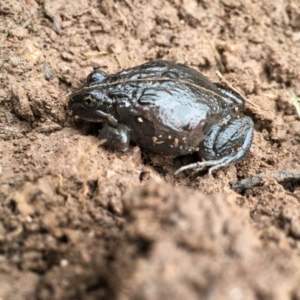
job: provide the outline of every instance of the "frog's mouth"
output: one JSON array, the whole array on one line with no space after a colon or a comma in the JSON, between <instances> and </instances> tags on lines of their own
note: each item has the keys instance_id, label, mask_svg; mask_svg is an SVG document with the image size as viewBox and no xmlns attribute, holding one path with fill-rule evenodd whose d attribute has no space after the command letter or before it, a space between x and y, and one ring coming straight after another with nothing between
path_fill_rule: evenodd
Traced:
<instances>
[{"instance_id":1,"label":"frog's mouth","mask_svg":"<svg viewBox=\"0 0 300 300\"><path fill-rule=\"evenodd\" d=\"M109 114L104 112L96 107L92 108L88 108L81 103L80 103L73 98L70 98L68 105L68 109L71 110L73 115L77 116L82 119L89 122L98 122L96 123L108 122L110 126L114 127L118 127L118 122L113 116Z\"/></svg>"},{"instance_id":2,"label":"frog's mouth","mask_svg":"<svg viewBox=\"0 0 300 300\"><path fill-rule=\"evenodd\" d=\"M108 122L110 126L115 127L119 126L118 125L118 122L114 117L99 110L95 110L97 111L89 112L84 116L78 116L81 118L87 121L92 122L96 122L100 123L106 121L104 122Z\"/></svg>"},{"instance_id":3,"label":"frog's mouth","mask_svg":"<svg viewBox=\"0 0 300 300\"><path fill-rule=\"evenodd\" d=\"M108 115L99 110L89 111L88 111L83 107L76 109L72 109L73 115L77 116L85 121L102 123L105 119L105 115Z\"/></svg>"}]
</instances>

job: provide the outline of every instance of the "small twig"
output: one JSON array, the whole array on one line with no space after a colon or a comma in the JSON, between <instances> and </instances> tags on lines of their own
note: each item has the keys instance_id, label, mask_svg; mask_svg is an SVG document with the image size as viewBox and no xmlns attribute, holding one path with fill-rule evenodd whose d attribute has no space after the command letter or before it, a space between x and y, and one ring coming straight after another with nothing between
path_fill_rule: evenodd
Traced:
<instances>
[{"instance_id":1,"label":"small twig","mask_svg":"<svg viewBox=\"0 0 300 300\"><path fill-rule=\"evenodd\" d=\"M18 225L18 227L14 230L6 234L8 235L5 237L9 240L15 239L17 237L21 235L21 234L24 230L22 225Z\"/></svg>"},{"instance_id":2,"label":"small twig","mask_svg":"<svg viewBox=\"0 0 300 300\"><path fill-rule=\"evenodd\" d=\"M124 0L124 1L129 8L130 9L132 9L131 5L128 0Z\"/></svg>"},{"instance_id":3,"label":"small twig","mask_svg":"<svg viewBox=\"0 0 300 300\"><path fill-rule=\"evenodd\" d=\"M298 116L300 116L300 105L296 96L294 92L292 92L292 96L291 98L294 105L296 109Z\"/></svg>"},{"instance_id":4,"label":"small twig","mask_svg":"<svg viewBox=\"0 0 300 300\"><path fill-rule=\"evenodd\" d=\"M85 212L87 209L86 197L88 193L89 189L86 181L85 179L83 182L83 185L79 195L79 202L81 203L82 207L82 208Z\"/></svg>"},{"instance_id":5,"label":"small twig","mask_svg":"<svg viewBox=\"0 0 300 300\"><path fill-rule=\"evenodd\" d=\"M53 29L56 33L61 34L62 29L61 25L62 27L62 19L60 15L58 14L56 14L55 16L54 14L52 26Z\"/></svg>"},{"instance_id":6,"label":"small twig","mask_svg":"<svg viewBox=\"0 0 300 300\"><path fill-rule=\"evenodd\" d=\"M211 41L208 37L205 31L204 32L205 38L206 38L214 54L214 56L217 62L222 70L223 71L225 71L225 68L222 62L219 58L220 56L216 49L215 48Z\"/></svg>"},{"instance_id":7,"label":"small twig","mask_svg":"<svg viewBox=\"0 0 300 300\"><path fill-rule=\"evenodd\" d=\"M277 100L279 96L274 94L268 93L264 94L265 96L272 100Z\"/></svg>"},{"instance_id":8,"label":"small twig","mask_svg":"<svg viewBox=\"0 0 300 300\"><path fill-rule=\"evenodd\" d=\"M65 201L66 205L68 203L70 198L70 194L65 191L64 192L63 185L63 178L61 174L58 174L57 176L59 179L59 185L57 190L59 194L60 194L67 199Z\"/></svg>"},{"instance_id":9,"label":"small twig","mask_svg":"<svg viewBox=\"0 0 300 300\"><path fill-rule=\"evenodd\" d=\"M277 180L278 180L279 183L285 183L295 181L300 181L300 170L277 170L279 171L265 173L261 173L255 176L246 178L237 182L232 185L233 190L242 190L252 188L261 185L265 179L273 178Z\"/></svg>"},{"instance_id":10,"label":"small twig","mask_svg":"<svg viewBox=\"0 0 300 300\"><path fill-rule=\"evenodd\" d=\"M23 23L20 25L25 28L29 26L32 21L32 19L30 18L28 19Z\"/></svg>"},{"instance_id":11,"label":"small twig","mask_svg":"<svg viewBox=\"0 0 300 300\"><path fill-rule=\"evenodd\" d=\"M216 74L221 82L222 83L229 88L239 95L244 101L250 104L259 109L261 108L253 102L249 100L243 96L242 95L239 91L230 84L223 76L218 69L216 72Z\"/></svg>"},{"instance_id":12,"label":"small twig","mask_svg":"<svg viewBox=\"0 0 300 300\"><path fill-rule=\"evenodd\" d=\"M122 64L118 56L114 50L112 46L109 46L109 50L113 53L116 60L119 65L119 66L122 70L123 68Z\"/></svg>"},{"instance_id":13,"label":"small twig","mask_svg":"<svg viewBox=\"0 0 300 300\"><path fill-rule=\"evenodd\" d=\"M86 59L88 59L92 57L95 57L109 54L109 52L105 51L89 51L91 52L87 52L83 54Z\"/></svg>"}]
</instances>

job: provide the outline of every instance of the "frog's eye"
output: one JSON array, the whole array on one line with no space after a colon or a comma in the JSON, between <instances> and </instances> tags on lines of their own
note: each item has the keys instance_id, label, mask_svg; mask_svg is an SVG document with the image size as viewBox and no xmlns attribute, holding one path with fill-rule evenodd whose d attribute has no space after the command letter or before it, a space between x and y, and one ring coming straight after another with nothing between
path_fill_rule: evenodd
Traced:
<instances>
[{"instance_id":1,"label":"frog's eye","mask_svg":"<svg viewBox=\"0 0 300 300\"><path fill-rule=\"evenodd\" d=\"M91 86L102 83L105 79L106 79L107 75L105 72L98 70L89 74L89 76L87 78L87 83L90 87Z\"/></svg>"},{"instance_id":2,"label":"frog's eye","mask_svg":"<svg viewBox=\"0 0 300 300\"><path fill-rule=\"evenodd\" d=\"M98 102L95 98L90 95L88 95L84 97L83 102L84 105L89 108L92 108L97 106Z\"/></svg>"}]
</instances>

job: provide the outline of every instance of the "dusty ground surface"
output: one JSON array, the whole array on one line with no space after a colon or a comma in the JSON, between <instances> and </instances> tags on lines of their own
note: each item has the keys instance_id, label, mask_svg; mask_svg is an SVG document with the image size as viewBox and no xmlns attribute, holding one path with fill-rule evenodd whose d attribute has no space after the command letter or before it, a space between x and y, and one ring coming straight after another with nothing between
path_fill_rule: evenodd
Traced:
<instances>
[{"instance_id":1,"label":"dusty ground surface","mask_svg":"<svg viewBox=\"0 0 300 300\"><path fill-rule=\"evenodd\" d=\"M5 299L300 299L300 181L282 184L273 178L265 178L260 186L236 191L231 188L235 181L258 174L284 169L300 170L300 121L290 100L292 91L300 97L299 49L300 45L300 6L298 0L260 1L213 0L207 1L186 0L152 1L139 0L101 1L0 0L0 161L0 298ZM95 133L86 122L75 120L66 109L67 95L82 83L92 70L99 68L110 73L147 61L162 58L187 64L216 81L215 69L219 69L230 82L259 107L247 105L246 112L255 121L255 134L250 153L244 160L208 176L193 178L183 174L175 178L172 173L183 162L141 151L137 146L124 155L99 146ZM138 170L148 170L151 178L140 183Z\"/></svg>"}]
</instances>

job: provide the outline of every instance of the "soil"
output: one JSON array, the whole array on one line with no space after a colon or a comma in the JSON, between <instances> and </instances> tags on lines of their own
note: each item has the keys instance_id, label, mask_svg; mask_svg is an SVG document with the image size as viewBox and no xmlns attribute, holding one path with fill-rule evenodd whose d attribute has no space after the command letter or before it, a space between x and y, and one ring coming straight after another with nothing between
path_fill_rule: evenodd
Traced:
<instances>
[{"instance_id":1,"label":"soil","mask_svg":"<svg viewBox=\"0 0 300 300\"><path fill-rule=\"evenodd\" d=\"M300 299L300 188L299 179L282 183L277 177L263 176L259 186L237 189L231 187L235 182L259 174L273 174L281 170L290 170L296 174L300 169L300 121L291 99L292 91L300 97L299 49L300 45L300 6L297 0L260 1L212 0L171 0L167 1L123 0L78 1L56 0L6 0L0 2L0 208L0 299L154 299ZM203 73L214 81L219 81L215 72L218 68L225 78L256 106L247 103L245 114L253 118L255 125L254 139L250 152L244 160L214 173L193 177L183 173L176 177L172 174L183 163L181 158L167 158L147 152L133 145L131 151L125 154L100 147L96 130L88 123L75 119L67 109L68 94L83 83L91 70L100 69L110 73L154 59L165 59L183 63Z\"/></svg>"}]
</instances>

